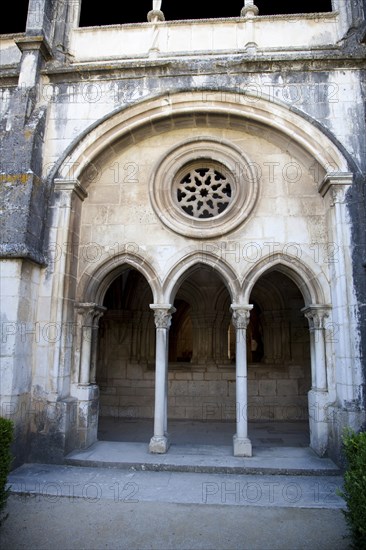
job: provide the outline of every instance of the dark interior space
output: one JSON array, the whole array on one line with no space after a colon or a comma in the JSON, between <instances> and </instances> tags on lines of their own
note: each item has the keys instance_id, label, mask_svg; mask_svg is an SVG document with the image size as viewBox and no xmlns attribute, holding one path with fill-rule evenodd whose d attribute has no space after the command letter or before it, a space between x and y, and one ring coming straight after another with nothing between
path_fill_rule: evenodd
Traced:
<instances>
[{"instance_id":1,"label":"dark interior space","mask_svg":"<svg viewBox=\"0 0 366 550\"><path fill-rule=\"evenodd\" d=\"M27 19L28 7L29 0L17 0L16 4L16 8L12 5L8 5L8 10L4 14L5 8L5 4L3 7L3 15L0 19L0 34L20 33L25 32Z\"/></svg>"}]
</instances>

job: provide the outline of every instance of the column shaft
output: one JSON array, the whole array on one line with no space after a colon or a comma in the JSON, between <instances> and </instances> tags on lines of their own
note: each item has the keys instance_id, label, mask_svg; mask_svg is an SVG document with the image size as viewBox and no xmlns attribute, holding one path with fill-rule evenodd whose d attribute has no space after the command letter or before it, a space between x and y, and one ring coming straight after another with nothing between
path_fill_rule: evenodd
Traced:
<instances>
[{"instance_id":1,"label":"column shaft","mask_svg":"<svg viewBox=\"0 0 366 550\"><path fill-rule=\"evenodd\" d=\"M233 324L236 330L236 433L233 439L234 452L234 456L239 456L248 457L252 456L252 448L250 440L248 438L248 410L247 387L247 361L246 332L250 317L250 310L254 307L249 305L243 306L233 304L231 308L233 312Z\"/></svg>"},{"instance_id":2,"label":"column shaft","mask_svg":"<svg viewBox=\"0 0 366 550\"><path fill-rule=\"evenodd\" d=\"M149 306L154 310L154 316L156 328L156 352L155 363L156 367L155 378L155 395L154 434L150 442L149 449L151 453L157 453L161 454L166 453L170 445L169 438L167 431L168 425L168 351L168 338L171 321L171 317L175 310L171 305L154 305Z\"/></svg>"},{"instance_id":3,"label":"column shaft","mask_svg":"<svg viewBox=\"0 0 366 550\"><path fill-rule=\"evenodd\" d=\"M317 305L312 305L302 310L309 322L310 329L311 351L312 387L308 394L310 435L310 444L313 449L319 456L323 456L326 452L328 447L328 424L327 409L329 405L329 399L327 379L327 368L325 338L325 320L329 314L329 306Z\"/></svg>"},{"instance_id":4,"label":"column shaft","mask_svg":"<svg viewBox=\"0 0 366 550\"><path fill-rule=\"evenodd\" d=\"M92 303L80 303L76 305L78 313L81 317L81 342L80 363L78 383L83 386L86 386L95 382L96 367L95 363L96 359L96 352L98 329L98 323L100 318L107 309Z\"/></svg>"},{"instance_id":5,"label":"column shaft","mask_svg":"<svg viewBox=\"0 0 366 550\"><path fill-rule=\"evenodd\" d=\"M247 356L246 333L246 329L238 328L236 330L236 405L237 409L236 428L237 437L242 438L247 438L248 432L248 428L247 409L248 405L247 392Z\"/></svg>"},{"instance_id":6,"label":"column shaft","mask_svg":"<svg viewBox=\"0 0 366 550\"><path fill-rule=\"evenodd\" d=\"M309 322L311 343L312 390L327 391L326 353L325 338L325 321L329 314L329 307L320 305L312 305L302 310Z\"/></svg>"},{"instance_id":7,"label":"column shaft","mask_svg":"<svg viewBox=\"0 0 366 550\"><path fill-rule=\"evenodd\" d=\"M81 353L80 372L80 376L79 383L82 385L88 385L90 382L91 353L92 341L92 326L82 326L82 342Z\"/></svg>"},{"instance_id":8,"label":"column shaft","mask_svg":"<svg viewBox=\"0 0 366 550\"><path fill-rule=\"evenodd\" d=\"M166 358L167 336L167 329L163 328L156 328L156 364L155 387L155 405L154 428L154 437L164 437L166 429L166 411L165 413L166 405L166 383L167 363Z\"/></svg>"}]
</instances>

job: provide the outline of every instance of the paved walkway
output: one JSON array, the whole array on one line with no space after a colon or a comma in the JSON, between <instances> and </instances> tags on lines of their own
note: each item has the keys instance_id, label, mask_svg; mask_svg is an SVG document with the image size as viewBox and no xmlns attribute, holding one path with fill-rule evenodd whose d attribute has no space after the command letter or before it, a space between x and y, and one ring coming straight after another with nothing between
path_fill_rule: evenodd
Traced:
<instances>
[{"instance_id":1,"label":"paved walkway","mask_svg":"<svg viewBox=\"0 0 366 550\"><path fill-rule=\"evenodd\" d=\"M245 506L203 505L144 502L135 503L107 501L90 502L86 500L61 498L53 502L46 497L23 497L11 496L8 507L9 516L1 532L1 547L5 550L97 550L101 549L151 550L214 550L304 550L342 550L348 548L348 540L343 538L347 531L340 510L286 508Z\"/></svg>"},{"instance_id":2,"label":"paved walkway","mask_svg":"<svg viewBox=\"0 0 366 550\"><path fill-rule=\"evenodd\" d=\"M7 509L9 516L1 530L1 546L5 549L50 549L54 550L93 549L157 549L161 550L180 549L236 549L286 550L304 549L339 550L348 548L347 530L342 512L344 503L337 493L342 484L342 476L256 475L136 471L125 469L46 465L34 464L21 466L8 477L12 490Z\"/></svg>"}]
</instances>

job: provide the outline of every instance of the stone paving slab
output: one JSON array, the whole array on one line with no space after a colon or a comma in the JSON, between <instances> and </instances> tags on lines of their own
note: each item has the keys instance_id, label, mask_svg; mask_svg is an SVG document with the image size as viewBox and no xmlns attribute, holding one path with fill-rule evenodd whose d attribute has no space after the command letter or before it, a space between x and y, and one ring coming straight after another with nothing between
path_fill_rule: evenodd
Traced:
<instances>
[{"instance_id":1,"label":"stone paving slab","mask_svg":"<svg viewBox=\"0 0 366 550\"><path fill-rule=\"evenodd\" d=\"M134 503L108 500L94 502L90 500L61 498L51 502L49 498L37 495L28 497L11 494L7 508L9 515L1 530L1 545L4 550L28 550L32 548L39 550L138 550L343 550L349 549L349 539L343 513L338 509L309 509L245 506L206 505L145 502Z\"/></svg>"},{"instance_id":2,"label":"stone paving slab","mask_svg":"<svg viewBox=\"0 0 366 550\"><path fill-rule=\"evenodd\" d=\"M231 446L193 445L180 446L172 445L167 453L162 455L150 454L148 450L148 445L144 443L129 443L105 441L98 441L86 450L72 452L66 458L65 463L74 466L107 467L148 471L169 471L219 473L248 474L263 474L320 475L340 475L340 470L330 459L318 457L310 448L284 447L259 447L253 449L253 457L249 458L233 457Z\"/></svg>"},{"instance_id":3,"label":"stone paving slab","mask_svg":"<svg viewBox=\"0 0 366 550\"><path fill-rule=\"evenodd\" d=\"M98 468L61 465L25 464L11 473L8 479L12 493L34 495L53 503L63 498L71 500L80 499L90 503L104 501L113 501L117 503L135 504L141 502L235 506L294 508L341 509L345 507L344 500L336 493L342 486L343 477L339 476L325 476L255 475L201 473L133 471L108 468Z\"/></svg>"}]
</instances>

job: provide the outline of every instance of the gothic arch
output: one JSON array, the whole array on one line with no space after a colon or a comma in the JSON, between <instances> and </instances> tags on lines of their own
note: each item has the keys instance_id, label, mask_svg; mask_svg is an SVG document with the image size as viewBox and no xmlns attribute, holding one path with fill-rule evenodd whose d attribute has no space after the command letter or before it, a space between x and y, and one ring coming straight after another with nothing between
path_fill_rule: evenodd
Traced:
<instances>
[{"instance_id":1,"label":"gothic arch","mask_svg":"<svg viewBox=\"0 0 366 550\"><path fill-rule=\"evenodd\" d=\"M202 265L212 268L219 276L223 281L231 297L234 302L239 295L240 288L238 279L236 275L228 264L213 254L208 252L196 253L189 255L184 258L171 269L166 276L163 284L164 294L166 298L166 303L173 303L176 294L179 288L194 270L199 269Z\"/></svg>"},{"instance_id":2,"label":"gothic arch","mask_svg":"<svg viewBox=\"0 0 366 550\"><path fill-rule=\"evenodd\" d=\"M102 304L106 293L112 282L125 270L129 268L133 268L142 274L145 278L151 289L154 298L154 302L159 303L161 300L161 290L159 278L151 264L142 255L128 253L113 257L101 265L94 271L90 273L85 272L81 278L78 291L79 301L90 302L94 302L98 304Z\"/></svg>"},{"instance_id":3,"label":"gothic arch","mask_svg":"<svg viewBox=\"0 0 366 550\"><path fill-rule=\"evenodd\" d=\"M139 136L134 136L134 131L155 133L174 128L174 122L177 117L189 115L196 124L195 116L215 116L215 120L226 126L239 120L244 124L253 124L265 129L267 137L271 132L281 136L288 147L299 148L315 159L325 172L347 172L353 165L342 152L342 147L325 128L321 128L308 117L293 108L291 110L277 100L265 96L263 92L255 94L246 92L241 94L223 91L219 92L201 90L196 92L183 92L163 95L159 97L147 99L133 106L119 110L99 121L89 128L71 144L64 156L50 175L51 180L56 176L66 179L79 178L85 169L93 163L97 157L110 148L118 141L124 146L132 145Z\"/></svg>"},{"instance_id":4,"label":"gothic arch","mask_svg":"<svg viewBox=\"0 0 366 550\"><path fill-rule=\"evenodd\" d=\"M296 284L302 294L306 306L313 304L325 304L329 302L329 285L323 273L319 272L316 274L302 261L294 257L290 259L282 253L271 254L263 258L247 273L243 282L243 294L245 303L249 303L250 296L254 286L261 276L270 271L275 270L284 274Z\"/></svg>"}]
</instances>

